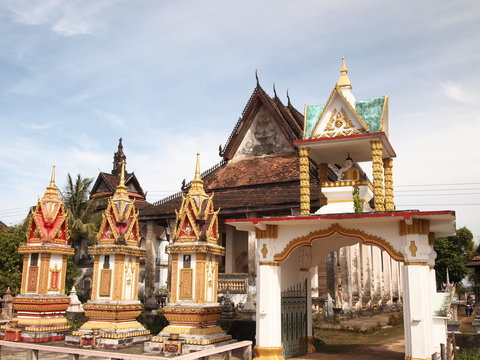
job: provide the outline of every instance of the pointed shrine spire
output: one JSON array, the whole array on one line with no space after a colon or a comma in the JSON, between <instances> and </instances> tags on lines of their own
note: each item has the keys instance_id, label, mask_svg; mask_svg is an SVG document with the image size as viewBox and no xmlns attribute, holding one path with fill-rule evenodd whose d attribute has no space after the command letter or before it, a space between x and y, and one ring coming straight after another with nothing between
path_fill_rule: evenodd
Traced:
<instances>
[{"instance_id":1,"label":"pointed shrine spire","mask_svg":"<svg viewBox=\"0 0 480 360\"><path fill-rule=\"evenodd\" d=\"M125 163L126 162L122 161L121 166L120 178L119 183L117 186L116 191L114 197L120 197L116 195L126 195L128 198L127 188L125 185Z\"/></svg>"},{"instance_id":2,"label":"pointed shrine spire","mask_svg":"<svg viewBox=\"0 0 480 360\"><path fill-rule=\"evenodd\" d=\"M52 166L52 172L50 182L46 190L45 195L46 196L53 196L58 197L58 189L56 185L55 184L55 166Z\"/></svg>"},{"instance_id":3,"label":"pointed shrine spire","mask_svg":"<svg viewBox=\"0 0 480 360\"><path fill-rule=\"evenodd\" d=\"M345 64L345 57L342 57L342 65L340 71L340 76L338 81L337 84L338 87L349 87L351 90L352 86L350 80L347 74L348 72L347 68Z\"/></svg>"},{"instance_id":4,"label":"pointed shrine spire","mask_svg":"<svg viewBox=\"0 0 480 360\"><path fill-rule=\"evenodd\" d=\"M201 179L200 166L200 153L197 153L196 165L195 176L191 183L191 186L189 190L188 195L206 196L205 190L204 189L203 180Z\"/></svg>"}]
</instances>

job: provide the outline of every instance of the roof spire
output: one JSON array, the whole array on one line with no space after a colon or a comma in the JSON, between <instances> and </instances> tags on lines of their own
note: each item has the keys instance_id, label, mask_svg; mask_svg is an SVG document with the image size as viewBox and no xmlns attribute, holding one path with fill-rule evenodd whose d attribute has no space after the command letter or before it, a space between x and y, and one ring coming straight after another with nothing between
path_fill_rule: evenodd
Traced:
<instances>
[{"instance_id":1,"label":"roof spire","mask_svg":"<svg viewBox=\"0 0 480 360\"><path fill-rule=\"evenodd\" d=\"M288 103L287 101L288 106L291 106L291 101L289 95L288 88L286 92L287 99Z\"/></svg>"},{"instance_id":2,"label":"roof spire","mask_svg":"<svg viewBox=\"0 0 480 360\"><path fill-rule=\"evenodd\" d=\"M273 83L273 87L274 95L275 98L279 98L278 97L276 92L275 83Z\"/></svg>"},{"instance_id":3,"label":"roof spire","mask_svg":"<svg viewBox=\"0 0 480 360\"><path fill-rule=\"evenodd\" d=\"M259 81L258 72L256 68L255 72L256 82L256 86L258 87L260 86Z\"/></svg>"},{"instance_id":4,"label":"roof spire","mask_svg":"<svg viewBox=\"0 0 480 360\"><path fill-rule=\"evenodd\" d=\"M122 161L121 166L120 176L119 183L117 186L116 191L114 197L117 197L117 195L127 195L128 197L127 188L125 185L125 163L126 162Z\"/></svg>"},{"instance_id":5,"label":"roof spire","mask_svg":"<svg viewBox=\"0 0 480 360\"><path fill-rule=\"evenodd\" d=\"M55 165L53 165L52 168L52 172L50 182L46 190L45 194L46 196L49 195L58 196L58 189L56 185L55 184Z\"/></svg>"},{"instance_id":6,"label":"roof spire","mask_svg":"<svg viewBox=\"0 0 480 360\"><path fill-rule=\"evenodd\" d=\"M348 72L347 68L345 64L345 57L342 57L342 65L340 71L340 76L338 81L337 84L338 87L349 87L351 90L352 86L350 80L347 74Z\"/></svg>"},{"instance_id":7,"label":"roof spire","mask_svg":"<svg viewBox=\"0 0 480 360\"><path fill-rule=\"evenodd\" d=\"M196 165L195 174L194 178L191 183L191 186L188 193L190 195L201 195L206 196L206 195L203 184L203 180L201 179L200 166L200 153L197 153Z\"/></svg>"},{"instance_id":8,"label":"roof spire","mask_svg":"<svg viewBox=\"0 0 480 360\"><path fill-rule=\"evenodd\" d=\"M123 151L123 145L122 143L123 139L119 138L118 148L117 152L114 153L114 157L112 174L115 175L119 175L120 170L122 162L126 162L126 157Z\"/></svg>"}]
</instances>

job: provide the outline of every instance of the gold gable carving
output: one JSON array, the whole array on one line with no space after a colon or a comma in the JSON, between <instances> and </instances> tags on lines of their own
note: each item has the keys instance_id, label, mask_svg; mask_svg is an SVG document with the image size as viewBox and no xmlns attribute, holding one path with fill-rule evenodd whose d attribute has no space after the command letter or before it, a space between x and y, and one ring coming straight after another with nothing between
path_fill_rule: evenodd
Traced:
<instances>
[{"instance_id":1,"label":"gold gable carving","mask_svg":"<svg viewBox=\"0 0 480 360\"><path fill-rule=\"evenodd\" d=\"M402 253L393 248L393 246L386 240L378 236L369 234L357 229L350 229L341 227L339 224L332 224L328 229L314 231L304 236L298 237L289 242L282 251L274 255L274 261L285 261L291 253L298 247L306 245L310 246L314 240L331 236L336 233L346 237L351 237L359 239L364 244L370 244L375 245L387 251L392 258L398 261L405 261Z\"/></svg>"}]
</instances>

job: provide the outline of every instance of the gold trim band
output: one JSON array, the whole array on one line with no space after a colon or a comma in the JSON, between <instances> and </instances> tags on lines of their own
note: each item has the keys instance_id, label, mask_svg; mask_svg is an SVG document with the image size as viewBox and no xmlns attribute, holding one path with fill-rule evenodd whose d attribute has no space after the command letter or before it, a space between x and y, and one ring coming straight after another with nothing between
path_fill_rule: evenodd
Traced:
<instances>
[{"instance_id":1,"label":"gold trim band","mask_svg":"<svg viewBox=\"0 0 480 360\"><path fill-rule=\"evenodd\" d=\"M259 262L259 265L262 266L278 266L281 265L277 262Z\"/></svg>"},{"instance_id":2,"label":"gold trim band","mask_svg":"<svg viewBox=\"0 0 480 360\"><path fill-rule=\"evenodd\" d=\"M256 355L253 359L254 360L285 360L282 354L283 347L262 347L255 346L254 351Z\"/></svg>"}]
</instances>

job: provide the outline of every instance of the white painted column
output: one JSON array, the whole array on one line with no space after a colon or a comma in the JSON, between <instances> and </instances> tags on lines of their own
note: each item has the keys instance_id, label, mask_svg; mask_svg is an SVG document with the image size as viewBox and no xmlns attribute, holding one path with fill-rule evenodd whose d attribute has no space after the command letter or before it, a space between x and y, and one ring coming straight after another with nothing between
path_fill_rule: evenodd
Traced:
<instances>
[{"instance_id":1,"label":"white painted column","mask_svg":"<svg viewBox=\"0 0 480 360\"><path fill-rule=\"evenodd\" d=\"M311 296L313 297L317 297L319 296L319 292L318 285L319 287L318 278L318 266L315 266L310 268L310 274L311 292Z\"/></svg>"},{"instance_id":2,"label":"white painted column","mask_svg":"<svg viewBox=\"0 0 480 360\"><path fill-rule=\"evenodd\" d=\"M404 305L405 354L406 358L419 359L431 359L432 351L433 350L431 346L432 314L430 303L430 296L431 287L429 283L430 275L428 265L405 265L403 269L404 285L405 285L403 297Z\"/></svg>"},{"instance_id":3,"label":"white painted column","mask_svg":"<svg viewBox=\"0 0 480 360\"><path fill-rule=\"evenodd\" d=\"M281 267L272 262L259 263L257 275L257 296L256 319L256 347L255 345L256 358L261 358L274 351L278 357L282 350L281 331Z\"/></svg>"},{"instance_id":4,"label":"white painted column","mask_svg":"<svg viewBox=\"0 0 480 360\"><path fill-rule=\"evenodd\" d=\"M232 226L226 226L225 252L225 273L233 273L233 266L234 260L233 256L234 248L234 238L235 228Z\"/></svg>"}]
</instances>

